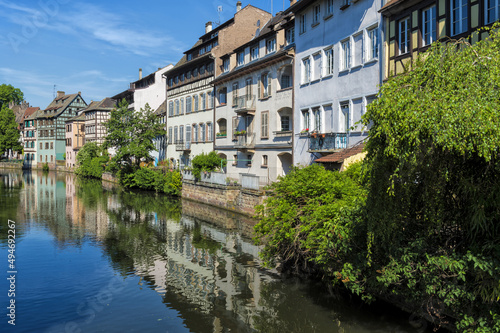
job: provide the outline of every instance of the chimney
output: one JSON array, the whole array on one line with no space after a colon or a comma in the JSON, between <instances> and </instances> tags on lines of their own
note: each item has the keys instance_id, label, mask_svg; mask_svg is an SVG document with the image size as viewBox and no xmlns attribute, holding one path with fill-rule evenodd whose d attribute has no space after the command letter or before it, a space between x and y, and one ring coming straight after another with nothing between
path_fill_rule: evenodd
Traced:
<instances>
[{"instance_id":1,"label":"chimney","mask_svg":"<svg viewBox=\"0 0 500 333\"><path fill-rule=\"evenodd\" d=\"M142 68L139 68L139 80L142 79Z\"/></svg>"},{"instance_id":2,"label":"chimney","mask_svg":"<svg viewBox=\"0 0 500 333\"><path fill-rule=\"evenodd\" d=\"M241 9L242 4L241 1L238 1L236 4L236 12L239 12Z\"/></svg>"},{"instance_id":3,"label":"chimney","mask_svg":"<svg viewBox=\"0 0 500 333\"><path fill-rule=\"evenodd\" d=\"M290 0L290 6L294 5L297 1L298 0Z\"/></svg>"},{"instance_id":4,"label":"chimney","mask_svg":"<svg viewBox=\"0 0 500 333\"><path fill-rule=\"evenodd\" d=\"M65 95L65 92L63 91L57 91L57 98L59 98Z\"/></svg>"},{"instance_id":5,"label":"chimney","mask_svg":"<svg viewBox=\"0 0 500 333\"><path fill-rule=\"evenodd\" d=\"M208 32L212 31L212 21L211 23L210 21L206 23L205 28L205 33L210 33Z\"/></svg>"}]
</instances>

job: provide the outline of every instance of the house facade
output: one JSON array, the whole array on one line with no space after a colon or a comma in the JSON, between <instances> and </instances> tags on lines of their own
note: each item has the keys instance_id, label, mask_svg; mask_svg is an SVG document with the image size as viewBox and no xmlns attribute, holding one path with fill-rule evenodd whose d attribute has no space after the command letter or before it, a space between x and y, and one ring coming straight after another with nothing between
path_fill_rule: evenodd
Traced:
<instances>
[{"instance_id":1,"label":"house facade","mask_svg":"<svg viewBox=\"0 0 500 333\"><path fill-rule=\"evenodd\" d=\"M192 158L198 154L211 152L214 148L214 98L213 79L222 73L226 64L221 57L247 42L255 36L256 30L261 28L271 18L271 14L250 5L241 9L241 2L238 1L237 10L233 18L212 29L212 22L207 22L205 29L205 34L200 37L193 47L185 52L183 57L168 74L167 87L167 145L166 154L172 165L177 166L184 166L189 165Z\"/></svg>"},{"instance_id":2,"label":"house facade","mask_svg":"<svg viewBox=\"0 0 500 333\"><path fill-rule=\"evenodd\" d=\"M74 168L77 164L76 160L76 156L79 150L85 143L85 131L86 127L85 122L85 114L82 113L78 116L71 118L66 121L66 168Z\"/></svg>"},{"instance_id":3,"label":"house facade","mask_svg":"<svg viewBox=\"0 0 500 333\"><path fill-rule=\"evenodd\" d=\"M100 101L95 101L91 102L89 106L81 111L84 116L84 127L85 139L84 143L93 142L99 145L103 144L107 133L106 126L105 128L104 124L110 117L110 113L115 107L115 101L110 98L106 98Z\"/></svg>"},{"instance_id":4,"label":"house facade","mask_svg":"<svg viewBox=\"0 0 500 333\"><path fill-rule=\"evenodd\" d=\"M45 162L52 168L55 168L57 161L64 162L64 155L66 151L66 121L71 118L75 117L79 111L87 106L80 93L66 95L63 91L58 91L56 97L45 110L40 110L35 113L37 132L37 152L38 156L37 163L38 167L42 167Z\"/></svg>"},{"instance_id":5,"label":"house facade","mask_svg":"<svg viewBox=\"0 0 500 333\"><path fill-rule=\"evenodd\" d=\"M420 1L410 0L393 0L387 2L380 11L384 17L385 32L384 47L384 78L402 73L416 57L418 53L425 52L434 41L446 41L450 39L458 40L472 35L470 42L474 43L487 37L487 32L471 35L474 31L483 26L490 26L500 18L500 1L478 0L463 0L459 1L443 0Z\"/></svg>"},{"instance_id":6,"label":"house facade","mask_svg":"<svg viewBox=\"0 0 500 333\"><path fill-rule=\"evenodd\" d=\"M215 104L215 129L216 133L214 149L218 152L220 157L228 160L226 171L228 178L237 179L241 173L255 175L263 183L274 181L280 176L288 173L293 163L292 153L293 131L293 93L294 25L292 12L286 15L279 13L268 21L252 40L221 57L226 65L223 72L214 81L216 95Z\"/></svg>"},{"instance_id":7,"label":"house facade","mask_svg":"<svg viewBox=\"0 0 500 333\"><path fill-rule=\"evenodd\" d=\"M378 92L378 86L381 82L380 71L380 43L381 1L355 0L302 0L297 2L291 0L291 6L284 12L293 12L295 16L295 35L296 53L294 71L294 142L293 153L295 165L308 165L320 157L348 148L367 138L367 129L362 127L359 122L368 104L374 100Z\"/></svg>"},{"instance_id":8,"label":"house facade","mask_svg":"<svg viewBox=\"0 0 500 333\"><path fill-rule=\"evenodd\" d=\"M21 127L22 131L21 132L22 142L24 149L24 159L23 163L24 167L30 167L36 164L37 154L37 149L36 145L37 137L35 120L34 115L40 108L38 107L28 107L23 115L22 120L23 125Z\"/></svg>"}]
</instances>

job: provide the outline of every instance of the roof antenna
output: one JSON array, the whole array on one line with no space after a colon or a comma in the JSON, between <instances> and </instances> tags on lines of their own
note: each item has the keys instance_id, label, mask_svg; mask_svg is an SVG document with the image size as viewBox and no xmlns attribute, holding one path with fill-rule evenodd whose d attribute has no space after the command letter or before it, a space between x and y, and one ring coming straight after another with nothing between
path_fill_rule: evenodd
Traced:
<instances>
[{"instance_id":1,"label":"roof antenna","mask_svg":"<svg viewBox=\"0 0 500 333\"><path fill-rule=\"evenodd\" d=\"M223 10L223 8L221 5L217 7L217 10L219 19L217 23L216 23L219 27L221 20L221 14Z\"/></svg>"},{"instance_id":2,"label":"roof antenna","mask_svg":"<svg viewBox=\"0 0 500 333\"><path fill-rule=\"evenodd\" d=\"M56 86L54 83L53 90L53 99L55 99L56 95Z\"/></svg>"}]
</instances>

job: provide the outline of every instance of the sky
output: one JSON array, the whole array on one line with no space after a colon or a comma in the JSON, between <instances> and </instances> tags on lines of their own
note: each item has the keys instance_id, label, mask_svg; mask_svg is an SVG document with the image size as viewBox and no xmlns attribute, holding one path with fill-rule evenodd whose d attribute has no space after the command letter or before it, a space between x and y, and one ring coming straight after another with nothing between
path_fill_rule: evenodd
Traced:
<instances>
[{"instance_id":1,"label":"sky","mask_svg":"<svg viewBox=\"0 0 500 333\"><path fill-rule=\"evenodd\" d=\"M139 68L143 68L143 77L158 69L178 62L185 51L189 49L205 31L205 23L209 21L223 23L234 16L237 0L113 0L109 1L39 0L0 0L0 84L10 84L22 91L27 102L44 110L54 98L54 91L64 91L68 94L80 92L87 103L115 95L129 88L129 84L139 79ZM274 14L289 7L289 0L242 0L242 8L250 4ZM217 8L222 5L220 17Z\"/></svg>"}]
</instances>

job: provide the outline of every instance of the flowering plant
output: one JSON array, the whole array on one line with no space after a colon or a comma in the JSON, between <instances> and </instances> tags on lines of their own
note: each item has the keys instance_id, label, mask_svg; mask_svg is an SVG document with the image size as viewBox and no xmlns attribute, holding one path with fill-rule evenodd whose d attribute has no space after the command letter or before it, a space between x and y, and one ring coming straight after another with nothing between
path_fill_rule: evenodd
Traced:
<instances>
[{"instance_id":1,"label":"flowering plant","mask_svg":"<svg viewBox=\"0 0 500 333\"><path fill-rule=\"evenodd\" d=\"M305 128L307 129L303 129L300 133L308 133L309 132L309 128Z\"/></svg>"}]
</instances>

